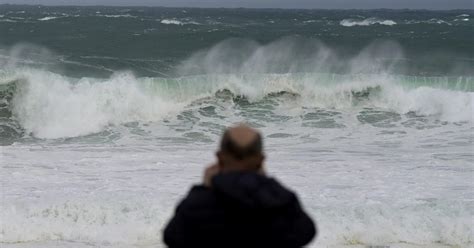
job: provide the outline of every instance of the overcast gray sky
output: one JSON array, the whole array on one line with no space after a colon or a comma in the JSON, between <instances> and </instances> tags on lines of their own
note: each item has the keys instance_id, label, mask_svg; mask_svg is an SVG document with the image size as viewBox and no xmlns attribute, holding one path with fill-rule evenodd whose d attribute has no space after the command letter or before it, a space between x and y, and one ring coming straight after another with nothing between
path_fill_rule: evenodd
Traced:
<instances>
[{"instance_id":1,"label":"overcast gray sky","mask_svg":"<svg viewBox=\"0 0 474 248\"><path fill-rule=\"evenodd\" d=\"M341 8L345 9L350 8L394 8L439 9L474 9L474 0L0 0L0 3L21 4L67 5L105 5L128 6L134 6L138 5L145 6L189 7L238 7L261 8Z\"/></svg>"}]
</instances>

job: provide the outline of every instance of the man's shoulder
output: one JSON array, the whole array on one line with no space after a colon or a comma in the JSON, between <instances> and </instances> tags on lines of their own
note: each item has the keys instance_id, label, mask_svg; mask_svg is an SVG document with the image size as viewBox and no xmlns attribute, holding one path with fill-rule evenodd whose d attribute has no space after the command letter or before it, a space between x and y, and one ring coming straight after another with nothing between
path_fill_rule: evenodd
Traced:
<instances>
[{"instance_id":1,"label":"man's shoulder","mask_svg":"<svg viewBox=\"0 0 474 248\"><path fill-rule=\"evenodd\" d=\"M208 207L211 205L215 204L215 197L211 189L210 188L203 185L194 185L190 190L188 194L184 200L183 199L182 205L187 205L185 206L195 208L204 207Z\"/></svg>"},{"instance_id":2,"label":"man's shoulder","mask_svg":"<svg viewBox=\"0 0 474 248\"><path fill-rule=\"evenodd\" d=\"M221 198L233 203L233 205L237 207L265 210L273 209L275 210L285 208L292 204L297 199L294 193L282 185L275 179L258 173L242 172L235 172L218 175L213 180L213 187Z\"/></svg>"},{"instance_id":3,"label":"man's shoulder","mask_svg":"<svg viewBox=\"0 0 474 248\"><path fill-rule=\"evenodd\" d=\"M182 217L186 219L188 224L191 223L200 223L200 225L207 222L217 222L216 218L222 214L222 210L220 209L215 196L211 189L207 187L200 185L194 185L190 190L188 194L182 201L179 205L177 209L177 214Z\"/></svg>"}]
</instances>

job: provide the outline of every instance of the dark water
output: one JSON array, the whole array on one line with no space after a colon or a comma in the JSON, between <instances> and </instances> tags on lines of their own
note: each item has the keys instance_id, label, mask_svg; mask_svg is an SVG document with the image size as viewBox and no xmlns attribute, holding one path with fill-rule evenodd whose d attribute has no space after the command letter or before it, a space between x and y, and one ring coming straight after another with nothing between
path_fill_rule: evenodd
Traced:
<instances>
[{"instance_id":1,"label":"dark water","mask_svg":"<svg viewBox=\"0 0 474 248\"><path fill-rule=\"evenodd\" d=\"M390 41L401 51L399 56L393 56L390 50L374 54L373 58L391 62L396 73L401 74L431 76L458 75L474 75L474 39L473 32L474 22L472 10L437 11L391 10L289 10L267 9L199 9L135 7L57 7L0 5L0 56L23 58L20 62L42 67L74 77L107 77L117 70L132 70L137 76L180 76L175 67L180 65L181 61L200 49L206 49L228 38L241 38L262 45L268 44L284 37L299 40L290 44L297 47L298 59L305 59L304 54L315 47L306 43L316 42L329 48L341 60L355 56L375 42ZM344 72L344 66L330 66L317 69L324 72ZM264 72L284 72L288 68L284 66ZM231 55L244 53L247 47L243 46ZM300 71L316 70L300 67Z\"/></svg>"}]
</instances>

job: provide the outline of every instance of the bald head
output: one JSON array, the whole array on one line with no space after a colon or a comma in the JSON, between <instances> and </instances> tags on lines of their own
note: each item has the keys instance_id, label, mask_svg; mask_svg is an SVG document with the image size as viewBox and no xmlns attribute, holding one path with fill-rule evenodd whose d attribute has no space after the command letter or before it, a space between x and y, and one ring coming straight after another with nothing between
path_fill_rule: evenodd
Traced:
<instances>
[{"instance_id":1,"label":"bald head","mask_svg":"<svg viewBox=\"0 0 474 248\"><path fill-rule=\"evenodd\" d=\"M227 129L224 133L222 138L218 155L220 163L224 168L239 170L256 170L260 169L263 158L263 144L261 136L256 130L244 125L240 125Z\"/></svg>"}]
</instances>

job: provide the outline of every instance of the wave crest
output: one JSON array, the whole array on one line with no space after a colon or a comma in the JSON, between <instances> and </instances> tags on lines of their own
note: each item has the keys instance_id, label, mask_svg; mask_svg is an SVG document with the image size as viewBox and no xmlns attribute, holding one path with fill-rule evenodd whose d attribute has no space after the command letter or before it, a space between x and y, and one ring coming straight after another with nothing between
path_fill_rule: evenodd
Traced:
<instances>
[{"instance_id":1,"label":"wave crest","mask_svg":"<svg viewBox=\"0 0 474 248\"><path fill-rule=\"evenodd\" d=\"M364 107L372 107L386 109L402 114L410 112L414 112L420 115L432 116L437 119L453 122L472 121L474 114L473 102L474 93L461 90L472 90L472 78L433 78L427 83L427 78L408 77L384 75L345 75L308 73L296 74L233 74L207 75L176 78L137 78L129 73L119 73L108 79L98 79L90 78L74 79L44 71L28 70L19 72L14 95L9 106L13 115L27 132L39 138L55 138L80 136L98 132L110 125L117 125L130 122L155 122L171 115L176 115L201 99L217 99L221 90L227 90L235 96L242 96L252 103L282 92L289 92L298 99L297 104L301 107L311 107L335 109L343 111L356 111ZM294 104L290 98L279 104Z\"/></svg>"},{"instance_id":2,"label":"wave crest","mask_svg":"<svg viewBox=\"0 0 474 248\"><path fill-rule=\"evenodd\" d=\"M368 26L376 24L383 25L392 26L397 24L395 21L391 20L383 20L375 18L369 18L361 20L355 19L345 19L341 21L340 20L340 25L347 27L358 26Z\"/></svg>"},{"instance_id":3,"label":"wave crest","mask_svg":"<svg viewBox=\"0 0 474 248\"><path fill-rule=\"evenodd\" d=\"M187 25L185 24L199 25L199 23L192 21L182 21L174 19L163 19L159 22L162 24L171 25Z\"/></svg>"}]
</instances>

